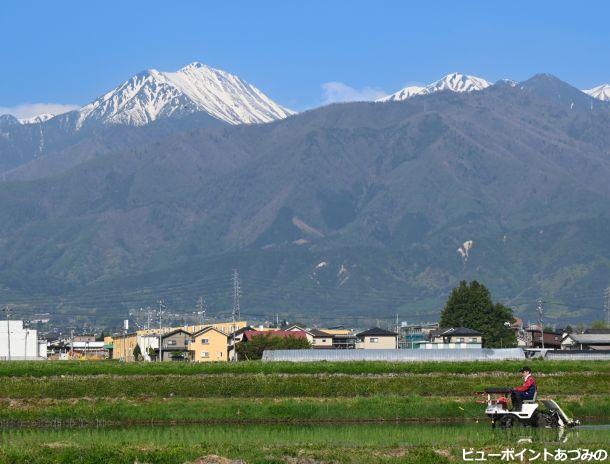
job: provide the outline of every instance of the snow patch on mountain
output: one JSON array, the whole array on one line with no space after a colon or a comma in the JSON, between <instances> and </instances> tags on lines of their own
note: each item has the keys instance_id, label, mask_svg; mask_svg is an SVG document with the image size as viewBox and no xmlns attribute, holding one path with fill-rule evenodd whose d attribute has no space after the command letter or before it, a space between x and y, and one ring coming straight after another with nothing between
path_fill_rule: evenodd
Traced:
<instances>
[{"instance_id":1,"label":"snow patch on mountain","mask_svg":"<svg viewBox=\"0 0 610 464\"><path fill-rule=\"evenodd\" d=\"M424 95L446 90L454 92L469 92L481 90L490 86L492 84L484 79L474 76L467 75L459 73L451 73L436 81L424 87L414 86L407 87L393 94L377 100L378 102L395 101L401 101L417 95Z\"/></svg>"},{"instance_id":2,"label":"snow patch on mountain","mask_svg":"<svg viewBox=\"0 0 610 464\"><path fill-rule=\"evenodd\" d=\"M589 95L594 98L604 101L610 101L610 84L603 84L596 87L589 89L583 90L583 92Z\"/></svg>"},{"instance_id":3,"label":"snow patch on mountain","mask_svg":"<svg viewBox=\"0 0 610 464\"><path fill-rule=\"evenodd\" d=\"M27 118L22 118L18 120L22 124L34 124L44 122L54 117L56 115L49 113L44 113L33 117Z\"/></svg>"},{"instance_id":4,"label":"snow patch on mountain","mask_svg":"<svg viewBox=\"0 0 610 464\"><path fill-rule=\"evenodd\" d=\"M470 252L473 247L474 243L472 240L466 240L457 250L458 254L460 255L464 263L466 263L470 255Z\"/></svg>"},{"instance_id":5,"label":"snow patch on mountain","mask_svg":"<svg viewBox=\"0 0 610 464\"><path fill-rule=\"evenodd\" d=\"M180 116L197 112L205 112L213 117L232 124L264 123L287 117L294 112L277 104L255 87L235 75L195 62L175 72L163 72L152 69L137 74L119 86L79 110L77 120L77 128L81 127L89 121L97 121L107 124L122 124L141 126L164 117Z\"/></svg>"}]
</instances>

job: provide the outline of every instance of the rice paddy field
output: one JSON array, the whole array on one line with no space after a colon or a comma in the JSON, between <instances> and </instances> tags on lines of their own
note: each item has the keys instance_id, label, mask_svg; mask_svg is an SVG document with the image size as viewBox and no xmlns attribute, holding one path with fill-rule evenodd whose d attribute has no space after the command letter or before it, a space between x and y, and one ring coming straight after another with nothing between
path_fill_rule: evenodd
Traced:
<instances>
[{"instance_id":1,"label":"rice paddy field","mask_svg":"<svg viewBox=\"0 0 610 464\"><path fill-rule=\"evenodd\" d=\"M521 383L517 372L522 363L504 362L428 363L274 363L248 362L232 364L131 363L71 361L0 363L0 463L228 463L232 462L269 463L448 462L463 462L463 449L495 454L508 447L537 450L562 448L610 449L610 396L610 363L603 361L581 362L530 362L537 378L541 397L552 397L584 426L565 431L519 427L509 430L492 430L473 394L488 386L513 386Z\"/></svg>"}]
</instances>

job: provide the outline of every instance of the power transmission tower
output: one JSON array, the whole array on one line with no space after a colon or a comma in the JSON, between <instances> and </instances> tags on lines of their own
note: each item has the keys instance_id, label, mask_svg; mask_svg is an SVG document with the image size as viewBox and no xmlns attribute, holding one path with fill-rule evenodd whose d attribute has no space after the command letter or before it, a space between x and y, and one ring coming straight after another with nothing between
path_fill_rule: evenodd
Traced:
<instances>
[{"instance_id":1,"label":"power transmission tower","mask_svg":"<svg viewBox=\"0 0 610 464\"><path fill-rule=\"evenodd\" d=\"M199 316L200 320L200 325L203 325L204 323L205 318L206 314L206 306L204 298L201 295L198 299L197 304L197 315Z\"/></svg>"},{"instance_id":2,"label":"power transmission tower","mask_svg":"<svg viewBox=\"0 0 610 464\"><path fill-rule=\"evenodd\" d=\"M236 344L236 323L240 318L240 284L238 270L234 268L233 273L233 304L232 317L233 339L233 361L237 361Z\"/></svg>"},{"instance_id":3,"label":"power transmission tower","mask_svg":"<svg viewBox=\"0 0 610 464\"><path fill-rule=\"evenodd\" d=\"M545 348L544 341L544 328L543 323L544 301L541 299L538 300L537 310L539 317L539 322L541 334L541 346L543 350Z\"/></svg>"},{"instance_id":4,"label":"power transmission tower","mask_svg":"<svg viewBox=\"0 0 610 464\"><path fill-rule=\"evenodd\" d=\"M241 316L240 315L240 300L241 292L239 274L237 269L234 269L233 274L233 314L236 319L240 320Z\"/></svg>"},{"instance_id":5,"label":"power transmission tower","mask_svg":"<svg viewBox=\"0 0 610 464\"><path fill-rule=\"evenodd\" d=\"M610 329L610 286L608 286L605 290L604 294L605 298L604 306L606 313L606 327Z\"/></svg>"},{"instance_id":6,"label":"power transmission tower","mask_svg":"<svg viewBox=\"0 0 610 464\"><path fill-rule=\"evenodd\" d=\"M11 361L11 355L10 334L10 323L11 309L8 305L4 307L4 312L6 313L7 325L7 335L8 355L8 360Z\"/></svg>"}]
</instances>

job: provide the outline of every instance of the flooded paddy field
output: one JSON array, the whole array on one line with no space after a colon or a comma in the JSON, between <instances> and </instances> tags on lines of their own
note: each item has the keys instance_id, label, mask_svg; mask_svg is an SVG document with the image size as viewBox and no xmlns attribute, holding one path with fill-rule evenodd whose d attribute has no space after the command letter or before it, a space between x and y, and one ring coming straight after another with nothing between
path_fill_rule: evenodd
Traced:
<instances>
[{"instance_id":1,"label":"flooded paddy field","mask_svg":"<svg viewBox=\"0 0 610 464\"><path fill-rule=\"evenodd\" d=\"M583 427L568 430L523 428L492 430L483 405L476 402L475 393L487 387L519 384L518 365L488 362L446 363L248 363L200 365L161 363L62 362L58 363L0 363L0 463L170 463L225 464L233 462L310 464L323 463L433 463L464 462L464 451L497 454L503 450L610 449L610 430L602 424L610 424L610 362L532 362L542 396L554 398L570 416L581 420ZM491 456L486 461L508 462Z\"/></svg>"}]
</instances>

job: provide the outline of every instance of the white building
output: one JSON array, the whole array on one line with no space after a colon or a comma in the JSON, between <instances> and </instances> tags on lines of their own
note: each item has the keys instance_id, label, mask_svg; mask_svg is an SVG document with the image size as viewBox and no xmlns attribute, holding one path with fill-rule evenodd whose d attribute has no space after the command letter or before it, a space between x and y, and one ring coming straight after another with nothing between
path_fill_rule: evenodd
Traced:
<instances>
[{"instance_id":1,"label":"white building","mask_svg":"<svg viewBox=\"0 0 610 464\"><path fill-rule=\"evenodd\" d=\"M23 321L17 320L5 321L0 321L0 360L38 360L47 358L47 342L43 340L39 341L38 338L37 330L23 327Z\"/></svg>"},{"instance_id":2,"label":"white building","mask_svg":"<svg viewBox=\"0 0 610 464\"><path fill-rule=\"evenodd\" d=\"M159 335L143 334L144 335L137 334L137 343L140 348L143 361L152 361L150 354L151 350L153 352L158 351L159 347Z\"/></svg>"}]
</instances>

